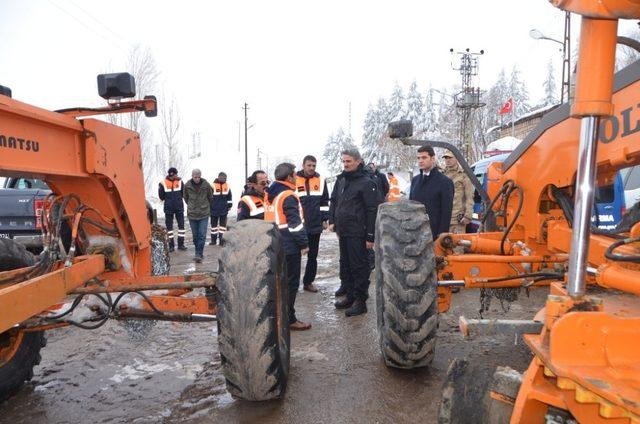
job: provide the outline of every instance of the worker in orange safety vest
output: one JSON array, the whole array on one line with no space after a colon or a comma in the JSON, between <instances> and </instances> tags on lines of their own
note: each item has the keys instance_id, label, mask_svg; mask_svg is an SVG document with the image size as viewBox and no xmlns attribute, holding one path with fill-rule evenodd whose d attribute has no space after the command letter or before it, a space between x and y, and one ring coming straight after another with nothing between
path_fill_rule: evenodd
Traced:
<instances>
[{"instance_id":1,"label":"worker in orange safety vest","mask_svg":"<svg viewBox=\"0 0 640 424\"><path fill-rule=\"evenodd\" d=\"M305 228L302 207L296 191L295 165L288 163L281 163L275 169L275 182L270 185L265 196L265 221L272 222L276 225L280 232L285 254L289 300L289 325L291 330L309 330L312 325L298 320L295 313L295 302L300 283L301 263L302 254L308 253L308 240Z\"/></svg>"},{"instance_id":2,"label":"worker in orange safety vest","mask_svg":"<svg viewBox=\"0 0 640 424\"><path fill-rule=\"evenodd\" d=\"M249 178L248 177L247 186L248 186L238 204L237 215L237 220L239 221L247 219L264 219L264 215L265 211L264 202L265 191L269 183L267 175L263 170L255 170Z\"/></svg>"},{"instance_id":3,"label":"worker in orange safety vest","mask_svg":"<svg viewBox=\"0 0 640 424\"><path fill-rule=\"evenodd\" d=\"M387 198L387 202L395 202L399 201L401 197L401 193L399 183L397 179L392 172L388 172L387 174L389 182L389 187L390 185L389 192Z\"/></svg>"}]
</instances>

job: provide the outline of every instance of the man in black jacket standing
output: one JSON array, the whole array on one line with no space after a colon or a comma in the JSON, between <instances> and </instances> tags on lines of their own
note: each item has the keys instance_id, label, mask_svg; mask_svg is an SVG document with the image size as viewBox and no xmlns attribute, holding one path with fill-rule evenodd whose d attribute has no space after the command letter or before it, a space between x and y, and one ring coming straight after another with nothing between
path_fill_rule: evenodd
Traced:
<instances>
[{"instance_id":1,"label":"man in black jacket standing","mask_svg":"<svg viewBox=\"0 0 640 424\"><path fill-rule=\"evenodd\" d=\"M423 146L418 149L417 157L420 173L412 179L409 198L424 204L429 218L432 235L434 240L442 233L448 232L452 213L454 190L454 186L452 181L438 170L436 164L436 158L434 150L431 146Z\"/></svg>"},{"instance_id":2,"label":"man in black jacket standing","mask_svg":"<svg viewBox=\"0 0 640 424\"><path fill-rule=\"evenodd\" d=\"M329 217L330 229L336 232L339 238L340 258L340 278L346 291L346 297L334 303L337 309L346 309L345 316L356 316L367 312L366 301L368 297L369 277L370 272L367 259L367 249L373 248L376 215L379 202L376 184L372 180L364 171L360 153L355 148L342 151L342 160L344 171L338 176L332 192Z\"/></svg>"}]
</instances>

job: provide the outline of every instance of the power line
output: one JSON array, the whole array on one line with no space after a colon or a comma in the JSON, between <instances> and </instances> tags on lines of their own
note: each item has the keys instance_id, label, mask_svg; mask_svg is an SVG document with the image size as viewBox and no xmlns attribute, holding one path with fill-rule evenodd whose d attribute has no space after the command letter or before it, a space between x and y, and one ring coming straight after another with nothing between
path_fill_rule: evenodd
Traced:
<instances>
[{"instance_id":1,"label":"power line","mask_svg":"<svg viewBox=\"0 0 640 424\"><path fill-rule=\"evenodd\" d=\"M87 24L70 12L62 7L51 0L48 0L50 4L51 4L58 9L67 15L87 29L95 34L104 40L110 43L115 47L125 52L127 51L120 45L113 40L106 37L104 35L97 31L92 27Z\"/></svg>"},{"instance_id":2,"label":"power line","mask_svg":"<svg viewBox=\"0 0 640 424\"><path fill-rule=\"evenodd\" d=\"M68 0L71 4L81 11L90 18L116 37L120 39L122 41L126 43L127 43L127 40L126 40L120 35L114 31L100 20L83 8L73 1L72 0Z\"/></svg>"}]
</instances>

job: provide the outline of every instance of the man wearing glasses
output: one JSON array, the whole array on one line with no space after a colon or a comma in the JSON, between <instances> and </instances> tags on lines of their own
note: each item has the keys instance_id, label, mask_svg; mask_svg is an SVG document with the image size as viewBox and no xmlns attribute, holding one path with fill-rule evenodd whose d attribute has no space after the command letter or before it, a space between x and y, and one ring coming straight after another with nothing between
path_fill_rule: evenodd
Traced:
<instances>
[{"instance_id":1,"label":"man wearing glasses","mask_svg":"<svg viewBox=\"0 0 640 424\"><path fill-rule=\"evenodd\" d=\"M261 170L255 170L248 179L248 186L238 204L237 219L239 221L247 219L264 219L264 199L265 191L269 184L267 174Z\"/></svg>"}]
</instances>

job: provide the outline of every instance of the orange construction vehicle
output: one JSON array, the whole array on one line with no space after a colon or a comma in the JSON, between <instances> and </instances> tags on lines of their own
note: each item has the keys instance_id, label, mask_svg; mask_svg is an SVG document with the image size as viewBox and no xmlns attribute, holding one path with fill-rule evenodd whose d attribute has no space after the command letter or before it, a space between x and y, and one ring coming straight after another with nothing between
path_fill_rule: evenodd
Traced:
<instances>
[{"instance_id":1,"label":"orange construction vehicle","mask_svg":"<svg viewBox=\"0 0 640 424\"><path fill-rule=\"evenodd\" d=\"M152 214L145 203L140 142L138 133L89 117L103 114L144 112L147 117L156 116L156 100L152 95L140 100L122 100L135 96L135 80L130 74L103 74L98 77L99 94L109 102L106 107L65 109L52 112L14 100L8 88L0 86L0 175L43 179L52 190L38 218L43 231L44 252L36 258L11 240L0 238L0 402L15 392L32 374L32 368L40 359L40 348L45 345L44 331L70 325L87 329L98 328L109 319L128 320L217 321L222 361L230 392L235 396L251 400L262 400L280 397L285 390L289 359L289 344L282 256L276 230L269 224L252 220L238 224L230 238L217 273L169 276L166 232L152 223Z\"/></svg>"},{"instance_id":2,"label":"orange construction vehicle","mask_svg":"<svg viewBox=\"0 0 640 424\"><path fill-rule=\"evenodd\" d=\"M505 299L520 289L547 285L551 288L544 307L531 322L475 322L490 326L495 333L501 325L523 336L530 353L528 370L516 378L517 389L507 394L500 382L473 373L473 363L451 371L441 406L439 422L499 422L524 423L561 422L600 423L640 423L640 204L630 208L619 226L613 231L599 231L590 225L596 186L610 184L619 169L640 164L640 110L637 103L640 90L640 60L614 75L618 19L640 18L640 0L551 0L559 8L582 15L582 21L575 98L547 115L505 162L491 164L488 173L488 210L493 212L493 222L486 222L484 232L473 234L442 234L431 244L428 221L421 204L406 201L380 206L377 228L377 299L381 350L388 366L407 368L429 365L434 355L438 312L449 310L452 287L477 288ZM390 124L390 135L414 146L426 143L447 148L447 143L412 140L409 121ZM513 337L499 347L515 350ZM462 332L469 331L468 322L462 321ZM467 399L475 399L475 405L464 405Z\"/></svg>"}]
</instances>

